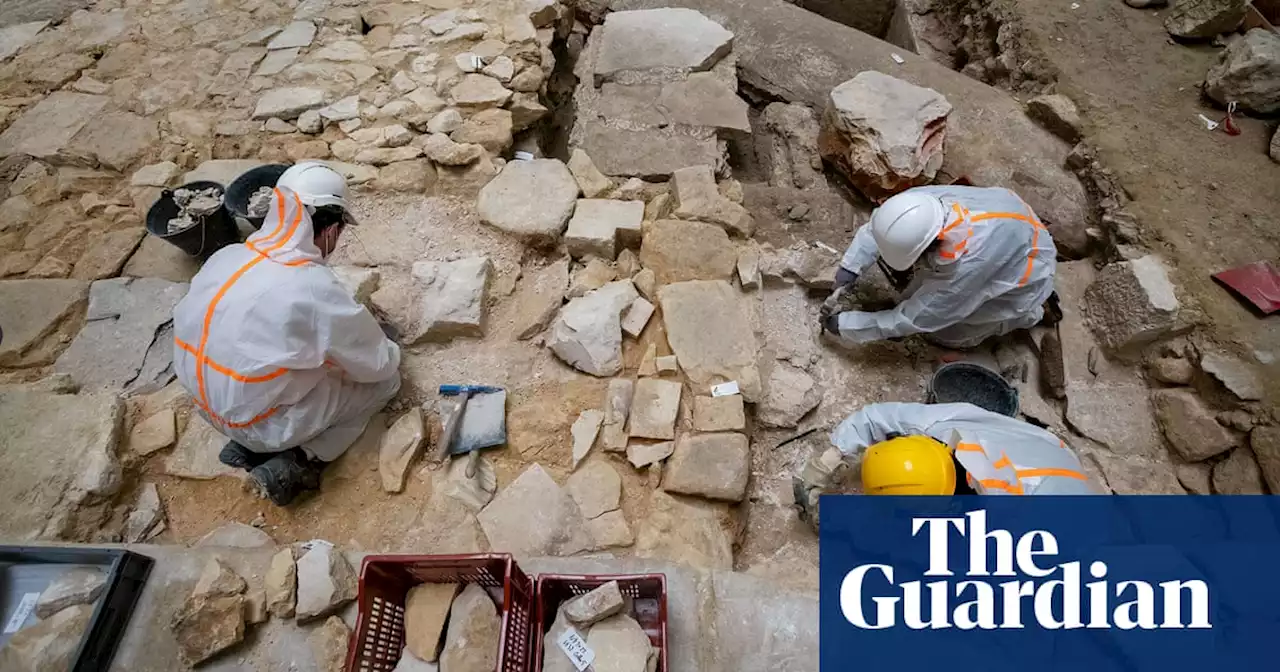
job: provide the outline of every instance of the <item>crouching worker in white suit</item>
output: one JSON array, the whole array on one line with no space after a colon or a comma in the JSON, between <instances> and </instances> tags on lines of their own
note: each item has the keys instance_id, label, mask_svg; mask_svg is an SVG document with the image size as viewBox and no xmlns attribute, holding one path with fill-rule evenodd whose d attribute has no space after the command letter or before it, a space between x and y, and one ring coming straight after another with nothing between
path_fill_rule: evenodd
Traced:
<instances>
[{"instance_id":1,"label":"crouching worker in white suit","mask_svg":"<svg viewBox=\"0 0 1280 672\"><path fill-rule=\"evenodd\" d=\"M261 228L243 244L229 246L215 253L192 280L188 295L174 308L175 370L180 383L189 391L200 414L230 440L218 457L224 464L246 470L258 492L282 507L306 490L318 489L323 465L338 458L360 435L371 417L399 391L400 348L386 337L373 315L350 295L323 260L334 250L344 227L355 223L347 209L345 178L320 163L305 163L289 168L277 182L270 212Z\"/></svg>"},{"instance_id":2,"label":"crouching worker in white suit","mask_svg":"<svg viewBox=\"0 0 1280 672\"><path fill-rule=\"evenodd\" d=\"M817 528L820 496L834 488L851 466L859 466L862 491L869 495L1069 495L1101 493L1096 484L1088 477L1075 454L1056 435L1025 422L966 403L932 404L887 402L867 405L841 422L830 435L831 447L808 461L793 478L793 495L800 518Z\"/></svg>"},{"instance_id":3,"label":"crouching worker in white suit","mask_svg":"<svg viewBox=\"0 0 1280 672\"><path fill-rule=\"evenodd\" d=\"M913 270L915 276L903 283L905 297L894 309L872 312L853 310L833 314L834 305L824 305L823 328L844 342L858 344L919 334L946 348L976 347L983 339L1034 326L1046 316L1046 304L1053 322L1060 316L1053 293L1056 249L1048 230L1016 194L1006 189L953 186L914 187L890 198L873 212L870 222L858 230L837 271L835 297L852 287L869 266L878 261L888 267L891 279Z\"/></svg>"}]
</instances>

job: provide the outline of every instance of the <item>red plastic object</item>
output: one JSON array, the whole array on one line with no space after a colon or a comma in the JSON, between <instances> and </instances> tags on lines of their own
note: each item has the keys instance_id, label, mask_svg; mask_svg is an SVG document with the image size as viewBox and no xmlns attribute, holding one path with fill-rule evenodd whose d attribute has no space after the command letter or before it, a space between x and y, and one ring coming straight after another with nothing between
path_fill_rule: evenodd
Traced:
<instances>
[{"instance_id":1,"label":"red plastic object","mask_svg":"<svg viewBox=\"0 0 1280 672\"><path fill-rule=\"evenodd\" d=\"M1246 300L1265 316L1280 310L1280 274L1270 262L1260 261L1214 274L1212 278Z\"/></svg>"},{"instance_id":2,"label":"red plastic object","mask_svg":"<svg viewBox=\"0 0 1280 672\"><path fill-rule=\"evenodd\" d=\"M610 575L586 575L540 574L537 579L536 615L534 623L534 657L530 668L531 672L541 672L544 652L544 635L550 628L561 604L611 581L617 581L621 592L624 596L632 598L633 610L631 614L638 622L648 636L651 644L659 650L659 660L656 672L668 672L667 625L667 598L665 574ZM546 646L555 647L555 642L548 642Z\"/></svg>"},{"instance_id":3,"label":"red plastic object","mask_svg":"<svg viewBox=\"0 0 1280 672\"><path fill-rule=\"evenodd\" d=\"M359 614L345 672L392 672L400 658L405 641L404 604L409 588L422 583L476 583L488 589L491 595L500 589L502 625L497 672L529 672L533 645L530 638L534 604L534 584L508 554L471 554L467 555L391 555L367 556L362 563L358 597Z\"/></svg>"}]
</instances>

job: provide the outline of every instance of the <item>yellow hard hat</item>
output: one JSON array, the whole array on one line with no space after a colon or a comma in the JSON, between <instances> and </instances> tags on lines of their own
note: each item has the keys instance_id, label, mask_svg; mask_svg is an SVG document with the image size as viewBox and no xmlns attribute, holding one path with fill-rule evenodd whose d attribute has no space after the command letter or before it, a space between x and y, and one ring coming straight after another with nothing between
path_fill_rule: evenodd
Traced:
<instances>
[{"instance_id":1,"label":"yellow hard hat","mask_svg":"<svg viewBox=\"0 0 1280 672\"><path fill-rule=\"evenodd\" d=\"M894 438L870 446L862 459L861 476L864 493L874 495L951 495L955 493L956 473L949 446L929 437L916 435Z\"/></svg>"}]
</instances>

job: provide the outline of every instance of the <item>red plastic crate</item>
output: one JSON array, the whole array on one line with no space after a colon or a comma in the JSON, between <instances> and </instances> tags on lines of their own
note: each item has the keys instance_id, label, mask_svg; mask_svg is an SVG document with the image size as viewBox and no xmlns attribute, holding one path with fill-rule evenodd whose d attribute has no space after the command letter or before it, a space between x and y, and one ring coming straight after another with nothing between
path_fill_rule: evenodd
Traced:
<instances>
[{"instance_id":1,"label":"red plastic crate","mask_svg":"<svg viewBox=\"0 0 1280 672\"><path fill-rule=\"evenodd\" d=\"M667 625L667 596L665 574L607 575L586 575L540 574L537 578L536 603L533 638L533 658L530 668L533 672L542 672L544 636L554 622L556 614L561 604L611 581L617 581L621 594L633 598L633 616L648 636L651 644L660 651L657 672L668 672Z\"/></svg>"},{"instance_id":2,"label":"red plastic crate","mask_svg":"<svg viewBox=\"0 0 1280 672\"><path fill-rule=\"evenodd\" d=\"M421 583L474 583L489 588L500 588L502 592L501 616L502 622L497 672L528 672L531 663L532 645L530 634L533 621L534 587L532 580L520 569L509 554L469 554L465 555L385 555L365 557L361 568L358 599L359 615L345 670L349 672L392 672L400 658L405 641L404 618L405 599L410 588Z\"/></svg>"}]
</instances>

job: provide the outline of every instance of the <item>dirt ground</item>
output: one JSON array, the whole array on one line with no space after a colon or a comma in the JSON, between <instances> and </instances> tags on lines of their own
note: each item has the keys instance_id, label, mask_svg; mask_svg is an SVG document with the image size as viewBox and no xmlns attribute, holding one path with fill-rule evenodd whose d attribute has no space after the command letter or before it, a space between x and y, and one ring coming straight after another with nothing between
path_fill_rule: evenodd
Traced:
<instances>
[{"instance_id":1,"label":"dirt ground","mask_svg":"<svg viewBox=\"0 0 1280 672\"><path fill-rule=\"evenodd\" d=\"M1280 260L1280 230L1275 219L1280 206L1280 167L1267 156L1267 146L1276 127L1276 121L1237 116L1240 136L1207 131L1197 114L1218 120L1225 112L1201 96L1200 86L1208 69L1217 62L1223 47L1174 43L1162 25L1164 11L1136 10L1118 2L1045 3L1034 0L1016 0L1028 35L1060 71L1059 90L1077 102L1087 119L1086 138L1098 147L1100 160L1114 172L1133 200L1130 207L1154 239L1146 242L1175 264L1177 284L1199 303L1209 335L1247 360L1257 359L1265 363L1269 405L1280 403L1280 330L1274 318L1260 319L1210 279L1211 274L1257 260Z\"/></svg>"}]
</instances>

